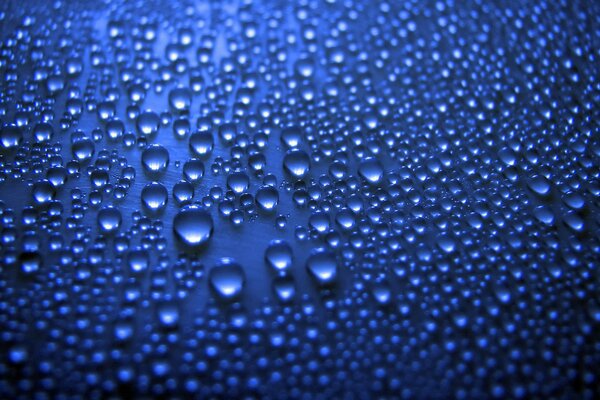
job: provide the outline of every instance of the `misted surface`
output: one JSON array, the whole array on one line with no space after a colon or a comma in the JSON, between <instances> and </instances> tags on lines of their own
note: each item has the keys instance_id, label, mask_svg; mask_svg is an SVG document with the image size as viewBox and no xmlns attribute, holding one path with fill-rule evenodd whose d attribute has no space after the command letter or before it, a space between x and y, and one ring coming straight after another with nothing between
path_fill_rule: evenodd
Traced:
<instances>
[{"instance_id":1,"label":"misted surface","mask_svg":"<svg viewBox=\"0 0 600 400\"><path fill-rule=\"evenodd\" d=\"M0 3L0 398L248 398L297 399L444 398L591 399L599 397L600 333L600 4L593 1L363 1L359 0L235 1L5 1Z\"/></svg>"}]
</instances>

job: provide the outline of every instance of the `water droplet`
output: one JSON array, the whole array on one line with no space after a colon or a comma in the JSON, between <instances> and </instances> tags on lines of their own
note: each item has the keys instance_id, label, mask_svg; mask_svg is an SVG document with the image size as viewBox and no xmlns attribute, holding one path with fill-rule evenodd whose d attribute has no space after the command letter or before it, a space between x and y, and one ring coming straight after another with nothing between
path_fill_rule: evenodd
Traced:
<instances>
[{"instance_id":1,"label":"water droplet","mask_svg":"<svg viewBox=\"0 0 600 400\"><path fill-rule=\"evenodd\" d=\"M186 180L190 182L198 182L204 175L204 164L201 160L193 158L185 162L183 169L183 173Z\"/></svg>"},{"instance_id":2,"label":"water droplet","mask_svg":"<svg viewBox=\"0 0 600 400\"><path fill-rule=\"evenodd\" d=\"M530 179L529 184L530 189L539 195L547 195L550 190L550 184L548 180L543 176L539 175L536 175Z\"/></svg>"},{"instance_id":3,"label":"water droplet","mask_svg":"<svg viewBox=\"0 0 600 400\"><path fill-rule=\"evenodd\" d=\"M145 148L142 154L142 164L145 170L150 173L159 173L165 171L169 163L169 153L166 148L160 145L156 144L152 144Z\"/></svg>"},{"instance_id":4,"label":"water droplet","mask_svg":"<svg viewBox=\"0 0 600 400\"><path fill-rule=\"evenodd\" d=\"M155 135L158 131L160 124L160 117L154 112L150 111L146 111L139 114L136 120L136 125L137 131L141 134L145 136L150 136Z\"/></svg>"},{"instance_id":5,"label":"water droplet","mask_svg":"<svg viewBox=\"0 0 600 400\"><path fill-rule=\"evenodd\" d=\"M143 250L133 250L128 253L127 262L129 267L132 272L140 272L144 271L148 268L149 262L149 257L147 252Z\"/></svg>"},{"instance_id":6,"label":"water droplet","mask_svg":"<svg viewBox=\"0 0 600 400\"><path fill-rule=\"evenodd\" d=\"M265 186L258 189L255 198L256 203L260 208L260 209L267 212L271 212L275 210L278 204L279 200L279 194L276 188L269 186Z\"/></svg>"},{"instance_id":7,"label":"water droplet","mask_svg":"<svg viewBox=\"0 0 600 400\"><path fill-rule=\"evenodd\" d=\"M178 112L188 111L191 105L192 99L190 90L185 88L175 88L170 91L169 96L169 104L172 108Z\"/></svg>"},{"instance_id":8,"label":"water droplet","mask_svg":"<svg viewBox=\"0 0 600 400\"><path fill-rule=\"evenodd\" d=\"M361 177L371 184L376 184L380 183L383 177L384 173L383 168L381 164L377 159L373 158L367 158L360 163L358 171Z\"/></svg>"},{"instance_id":9,"label":"water droplet","mask_svg":"<svg viewBox=\"0 0 600 400\"><path fill-rule=\"evenodd\" d=\"M239 194L243 193L248 190L249 184L249 179L248 175L242 172L236 172L229 175L227 179L227 184L228 188L234 192L234 193Z\"/></svg>"},{"instance_id":10,"label":"water droplet","mask_svg":"<svg viewBox=\"0 0 600 400\"><path fill-rule=\"evenodd\" d=\"M335 282L337 275L337 266L335 256L331 253L322 248L314 250L308 258L306 263L306 267L311 276L312 276L319 285L323 286L331 284Z\"/></svg>"},{"instance_id":11,"label":"water droplet","mask_svg":"<svg viewBox=\"0 0 600 400\"><path fill-rule=\"evenodd\" d=\"M99 227L101 231L108 234L116 232L120 228L122 220L122 216L120 211L116 208L110 206L101 209L97 215L97 222Z\"/></svg>"},{"instance_id":12,"label":"water droplet","mask_svg":"<svg viewBox=\"0 0 600 400\"><path fill-rule=\"evenodd\" d=\"M276 272L285 272L289 270L292 266L292 249L290 245L286 241L280 240L272 240L269 244L265 252L265 260L268 266Z\"/></svg>"},{"instance_id":13,"label":"water droplet","mask_svg":"<svg viewBox=\"0 0 600 400\"><path fill-rule=\"evenodd\" d=\"M151 182L144 187L141 194L142 204L149 210L155 212L162 211L165 207L167 203L168 197L168 192L164 185L160 183L156 182Z\"/></svg>"},{"instance_id":14,"label":"water droplet","mask_svg":"<svg viewBox=\"0 0 600 400\"><path fill-rule=\"evenodd\" d=\"M55 189L51 182L46 179L39 181L34 184L32 190L33 199L36 204L41 206L49 204L55 197Z\"/></svg>"},{"instance_id":15,"label":"water droplet","mask_svg":"<svg viewBox=\"0 0 600 400\"><path fill-rule=\"evenodd\" d=\"M161 325L166 328L171 328L176 326L179 322L180 315L179 310L175 302L168 301L158 305L157 308L158 318Z\"/></svg>"},{"instance_id":16,"label":"water droplet","mask_svg":"<svg viewBox=\"0 0 600 400\"><path fill-rule=\"evenodd\" d=\"M33 130L33 134L37 142L47 142L51 140L54 134L54 129L49 123L45 122L41 122L35 125Z\"/></svg>"},{"instance_id":17,"label":"water droplet","mask_svg":"<svg viewBox=\"0 0 600 400\"><path fill-rule=\"evenodd\" d=\"M90 160L93 156L95 152L95 146L92 140L88 138L82 138L72 143L72 153L74 158L79 161L86 162Z\"/></svg>"},{"instance_id":18,"label":"water droplet","mask_svg":"<svg viewBox=\"0 0 600 400\"><path fill-rule=\"evenodd\" d=\"M230 258L222 258L217 265L210 270L209 277L210 283L212 288L220 299L227 300L233 300L240 297L245 283L245 274L241 266L232 259Z\"/></svg>"},{"instance_id":19,"label":"water droplet","mask_svg":"<svg viewBox=\"0 0 600 400\"><path fill-rule=\"evenodd\" d=\"M212 134L208 132L197 132L190 135L189 142L189 146L192 152L196 155L202 157L210 155L212 153L214 145L214 140Z\"/></svg>"},{"instance_id":20,"label":"water droplet","mask_svg":"<svg viewBox=\"0 0 600 400\"><path fill-rule=\"evenodd\" d=\"M284 169L287 173L296 178L302 178L306 176L310 170L310 159L308 155L304 150L295 149L287 152L284 158L283 163Z\"/></svg>"},{"instance_id":21,"label":"water droplet","mask_svg":"<svg viewBox=\"0 0 600 400\"><path fill-rule=\"evenodd\" d=\"M0 131L0 141L4 149L9 149L14 148L19 146L23 138L22 132L20 128L14 125L3 125Z\"/></svg>"},{"instance_id":22,"label":"water droplet","mask_svg":"<svg viewBox=\"0 0 600 400\"><path fill-rule=\"evenodd\" d=\"M26 362L28 360L29 356L28 352L25 346L21 345L16 345L12 347L11 347L9 351L9 360L14 364L22 364Z\"/></svg>"},{"instance_id":23,"label":"water droplet","mask_svg":"<svg viewBox=\"0 0 600 400\"><path fill-rule=\"evenodd\" d=\"M294 281L292 277L288 275L284 276L279 276L274 279L272 284L274 292L276 296L281 302L286 303L292 301L295 296L296 290L296 286Z\"/></svg>"},{"instance_id":24,"label":"water droplet","mask_svg":"<svg viewBox=\"0 0 600 400\"><path fill-rule=\"evenodd\" d=\"M193 200L195 190L192 184L186 181L181 181L176 183L173 187L173 196L179 205L185 205Z\"/></svg>"},{"instance_id":25,"label":"water droplet","mask_svg":"<svg viewBox=\"0 0 600 400\"><path fill-rule=\"evenodd\" d=\"M203 209L197 206L188 206L176 214L173 223L173 228L176 236L181 242L190 247L197 248L207 243L212 236L213 232L213 220L209 213Z\"/></svg>"},{"instance_id":26,"label":"water droplet","mask_svg":"<svg viewBox=\"0 0 600 400\"><path fill-rule=\"evenodd\" d=\"M301 130L297 127L289 127L283 129L281 133L281 141L289 148L294 148L299 146L302 139L302 134Z\"/></svg>"}]
</instances>

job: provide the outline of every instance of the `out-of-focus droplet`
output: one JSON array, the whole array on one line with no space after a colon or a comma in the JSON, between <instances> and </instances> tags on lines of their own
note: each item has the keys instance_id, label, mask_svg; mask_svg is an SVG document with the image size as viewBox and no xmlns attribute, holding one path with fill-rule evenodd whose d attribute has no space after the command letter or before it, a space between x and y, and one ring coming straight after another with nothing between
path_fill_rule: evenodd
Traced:
<instances>
[{"instance_id":1,"label":"out-of-focus droplet","mask_svg":"<svg viewBox=\"0 0 600 400\"><path fill-rule=\"evenodd\" d=\"M0 130L0 141L2 144L3 148L8 149L18 147L24 137L20 128L14 125L4 125Z\"/></svg>"}]
</instances>

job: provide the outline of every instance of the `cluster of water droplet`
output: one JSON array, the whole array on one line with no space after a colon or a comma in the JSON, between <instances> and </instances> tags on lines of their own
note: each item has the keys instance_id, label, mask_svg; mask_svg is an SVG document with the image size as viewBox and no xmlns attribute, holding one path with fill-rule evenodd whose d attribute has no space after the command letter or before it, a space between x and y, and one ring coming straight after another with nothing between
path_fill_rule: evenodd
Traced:
<instances>
[{"instance_id":1,"label":"cluster of water droplet","mask_svg":"<svg viewBox=\"0 0 600 400\"><path fill-rule=\"evenodd\" d=\"M56 2L19 8L12 1L0 6L0 258L0 396L5 397L241 397L478 398L593 397L598 395L600 226L599 22L592 6L549 1L496 5L479 1L393 2L301 0L289 3L245 0L230 2L103 1L97 4Z\"/></svg>"}]
</instances>

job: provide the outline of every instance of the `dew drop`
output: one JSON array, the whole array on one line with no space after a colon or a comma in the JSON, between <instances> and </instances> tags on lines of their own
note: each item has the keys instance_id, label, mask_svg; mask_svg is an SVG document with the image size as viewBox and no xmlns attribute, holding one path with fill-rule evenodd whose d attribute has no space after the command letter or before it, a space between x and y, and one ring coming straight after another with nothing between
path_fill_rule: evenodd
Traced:
<instances>
[{"instance_id":1,"label":"dew drop","mask_svg":"<svg viewBox=\"0 0 600 400\"><path fill-rule=\"evenodd\" d=\"M310 159L308 155L304 150L295 149L287 152L283 159L283 163L284 169L287 173L296 178L302 178L306 176L310 170Z\"/></svg>"},{"instance_id":2,"label":"dew drop","mask_svg":"<svg viewBox=\"0 0 600 400\"><path fill-rule=\"evenodd\" d=\"M176 237L184 244L192 248L197 248L207 243L213 235L213 220L209 213L203 209L197 206L188 206L177 213L173 221L173 229Z\"/></svg>"},{"instance_id":3,"label":"dew drop","mask_svg":"<svg viewBox=\"0 0 600 400\"><path fill-rule=\"evenodd\" d=\"M210 271L209 275L210 285L218 297L223 300L234 300L240 297L245 283L245 274L241 266L235 262L232 258L222 258Z\"/></svg>"},{"instance_id":4,"label":"dew drop","mask_svg":"<svg viewBox=\"0 0 600 400\"><path fill-rule=\"evenodd\" d=\"M141 196L143 206L148 210L156 212L162 211L166 206L168 198L168 192L164 185L160 183L156 182L151 182L142 189Z\"/></svg>"},{"instance_id":5,"label":"dew drop","mask_svg":"<svg viewBox=\"0 0 600 400\"><path fill-rule=\"evenodd\" d=\"M279 194L276 188L269 186L263 186L257 190L255 198L256 203L260 209L266 212L271 212L275 211L279 201Z\"/></svg>"},{"instance_id":6,"label":"dew drop","mask_svg":"<svg viewBox=\"0 0 600 400\"><path fill-rule=\"evenodd\" d=\"M268 246L265 252L265 260L267 264L273 271L278 272L285 272L289 270L292 266L292 261L293 255L291 246L285 241L276 239L271 241Z\"/></svg>"},{"instance_id":7,"label":"dew drop","mask_svg":"<svg viewBox=\"0 0 600 400\"><path fill-rule=\"evenodd\" d=\"M4 125L0 130L0 141L4 149L9 149L14 148L19 146L23 138L22 129L14 125Z\"/></svg>"},{"instance_id":8,"label":"dew drop","mask_svg":"<svg viewBox=\"0 0 600 400\"><path fill-rule=\"evenodd\" d=\"M97 215L97 220L98 226L103 233L111 234L119 230L122 221L122 217L121 213L117 208L108 206L110 207L105 207L100 210Z\"/></svg>"},{"instance_id":9,"label":"dew drop","mask_svg":"<svg viewBox=\"0 0 600 400\"><path fill-rule=\"evenodd\" d=\"M145 148L142 154L142 164L146 172L153 173L160 173L165 171L169 163L169 153L166 148L161 145L157 144L152 144Z\"/></svg>"},{"instance_id":10,"label":"dew drop","mask_svg":"<svg viewBox=\"0 0 600 400\"><path fill-rule=\"evenodd\" d=\"M139 133L145 136L150 136L155 135L158 131L160 124L160 117L154 112L150 111L146 111L139 114L136 120L136 126L138 133Z\"/></svg>"},{"instance_id":11,"label":"dew drop","mask_svg":"<svg viewBox=\"0 0 600 400\"><path fill-rule=\"evenodd\" d=\"M372 184L376 184L380 183L383 177L384 173L383 168L381 164L377 159L373 158L367 158L360 163L358 171L361 177L369 183Z\"/></svg>"},{"instance_id":12,"label":"dew drop","mask_svg":"<svg viewBox=\"0 0 600 400\"><path fill-rule=\"evenodd\" d=\"M323 248L319 248L314 250L308 258L306 263L306 267L309 273L320 286L330 285L335 282L337 275L337 266L335 256Z\"/></svg>"}]
</instances>

